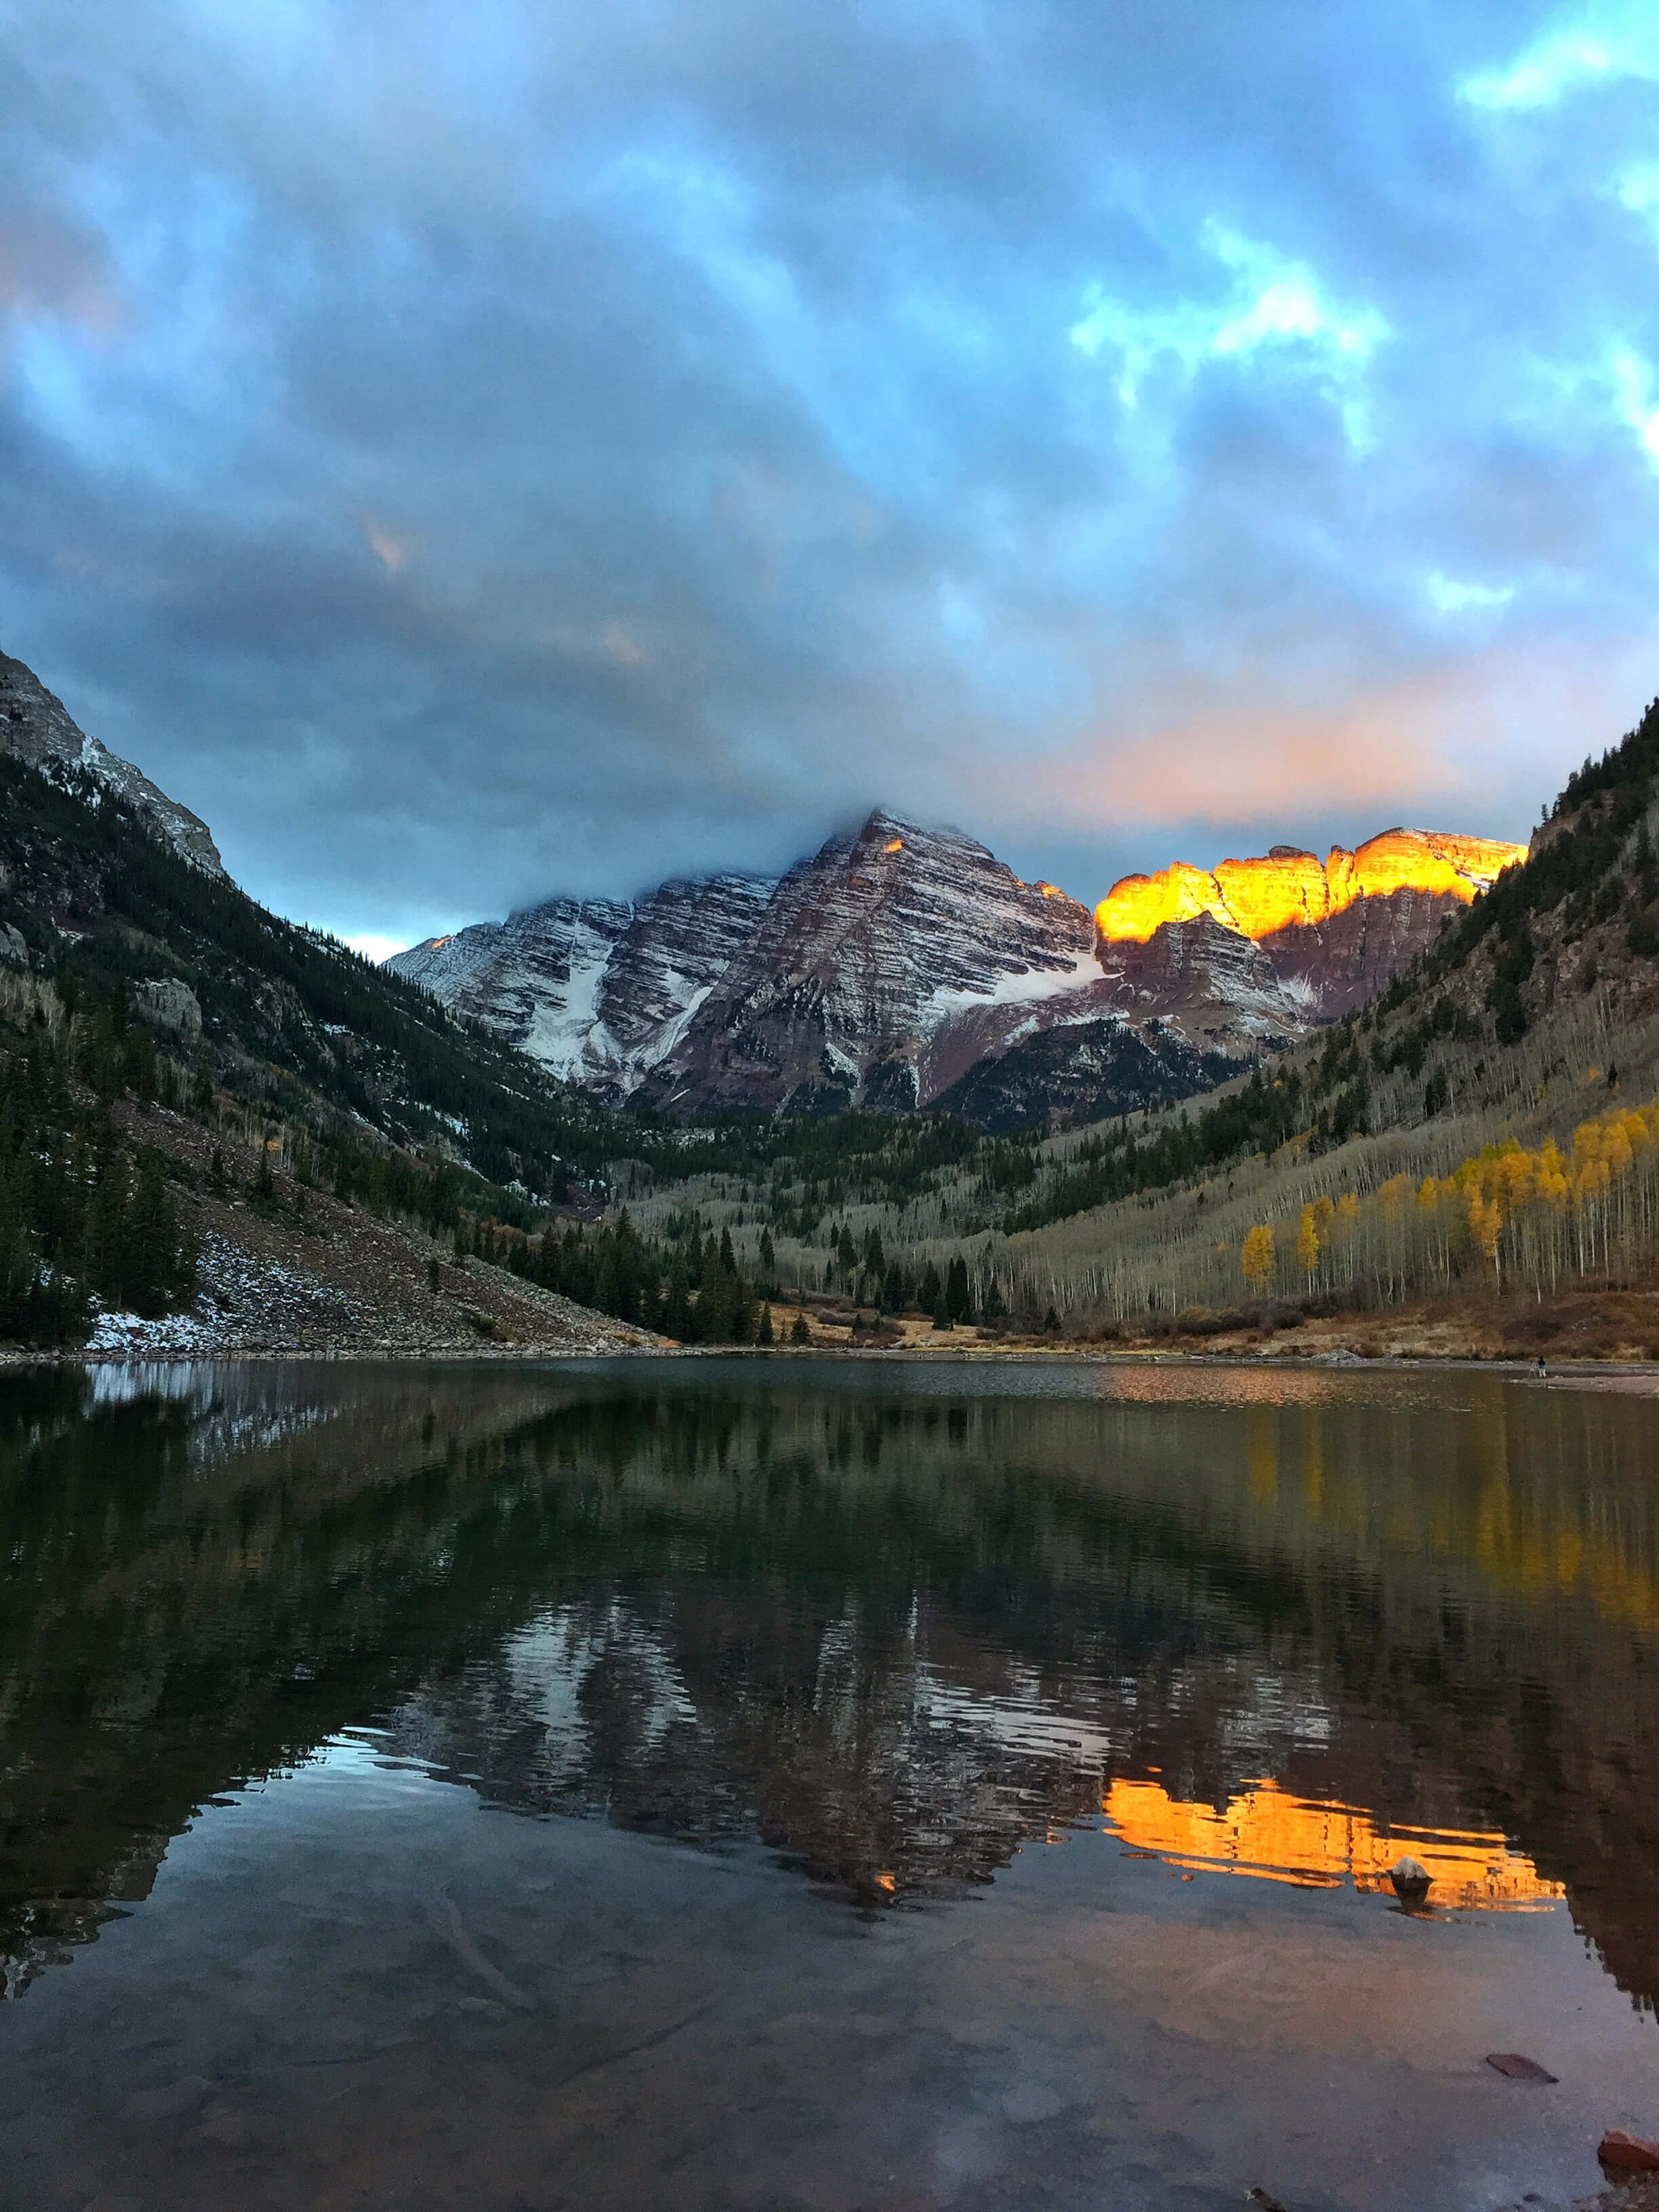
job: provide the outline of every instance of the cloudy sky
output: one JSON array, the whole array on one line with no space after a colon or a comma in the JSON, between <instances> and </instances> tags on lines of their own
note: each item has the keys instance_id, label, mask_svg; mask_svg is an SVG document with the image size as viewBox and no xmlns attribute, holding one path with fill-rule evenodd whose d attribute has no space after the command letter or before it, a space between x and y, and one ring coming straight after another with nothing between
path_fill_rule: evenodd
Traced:
<instances>
[{"instance_id":1,"label":"cloudy sky","mask_svg":"<svg viewBox=\"0 0 1659 2212\"><path fill-rule=\"evenodd\" d=\"M670 872L781 866L872 802L963 825L1019 867L1092 900L1127 866L1362 836L1397 821L1523 836L1568 767L1626 730L1659 685L1659 13L1650 0L1559 9L1434 0L0 0L0 647L29 661L87 726L208 817L238 878L270 904L356 936L402 941L557 890L630 892Z\"/></svg>"}]
</instances>

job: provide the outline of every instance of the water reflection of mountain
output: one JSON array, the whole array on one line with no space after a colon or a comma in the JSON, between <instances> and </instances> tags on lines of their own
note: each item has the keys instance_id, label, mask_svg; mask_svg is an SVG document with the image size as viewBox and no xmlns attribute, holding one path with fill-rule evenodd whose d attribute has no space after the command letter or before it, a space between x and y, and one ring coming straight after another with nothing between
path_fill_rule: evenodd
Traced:
<instances>
[{"instance_id":1,"label":"water reflection of mountain","mask_svg":"<svg viewBox=\"0 0 1659 2212\"><path fill-rule=\"evenodd\" d=\"M1409 1381L1048 1370L1011 1396L1006 1374L702 1366L623 1370L234 1370L98 1406L72 1379L9 1385L0 1401L0 1557L11 1559L0 1635L0 1920L21 1970L146 1887L165 1844L203 1801L378 1716L393 1746L522 1811L590 1814L689 1838L759 1834L816 1878L869 1901L985 1881L1028 1836L1100 1807L1115 1784L1156 1779L1168 1802L1222 1814L1267 1776L1286 1797L1368 1809L1375 1823L1504 1832L1570 1899L1627 1989L1659 1990L1656 1649L1659 1538L1646 1408L1461 1376Z\"/></svg>"}]
</instances>

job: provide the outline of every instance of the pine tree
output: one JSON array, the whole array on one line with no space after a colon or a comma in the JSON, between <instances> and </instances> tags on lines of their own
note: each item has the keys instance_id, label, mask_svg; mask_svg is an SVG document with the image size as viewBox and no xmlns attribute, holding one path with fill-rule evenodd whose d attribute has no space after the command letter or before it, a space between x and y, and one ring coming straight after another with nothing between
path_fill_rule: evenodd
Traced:
<instances>
[{"instance_id":1,"label":"pine tree","mask_svg":"<svg viewBox=\"0 0 1659 2212\"><path fill-rule=\"evenodd\" d=\"M758 1344L768 1346L772 1346L775 1340L774 1328L770 1304L762 1305L759 1321L756 1334L756 1340Z\"/></svg>"},{"instance_id":2,"label":"pine tree","mask_svg":"<svg viewBox=\"0 0 1659 2212\"><path fill-rule=\"evenodd\" d=\"M945 1288L945 1304L951 1322L970 1319L972 1308L965 1261L958 1255L950 1261Z\"/></svg>"}]
</instances>

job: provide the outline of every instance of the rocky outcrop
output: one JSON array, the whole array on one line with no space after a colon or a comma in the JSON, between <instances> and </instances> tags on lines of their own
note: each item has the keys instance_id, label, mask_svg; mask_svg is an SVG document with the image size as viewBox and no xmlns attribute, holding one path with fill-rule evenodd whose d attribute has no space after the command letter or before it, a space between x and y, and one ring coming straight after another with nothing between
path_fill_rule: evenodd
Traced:
<instances>
[{"instance_id":1,"label":"rocky outcrop","mask_svg":"<svg viewBox=\"0 0 1659 2212\"><path fill-rule=\"evenodd\" d=\"M84 770L125 800L180 855L210 876L228 879L209 828L199 817L165 793L137 768L82 732L62 703L25 665L0 653L0 750L42 769L54 763Z\"/></svg>"},{"instance_id":2,"label":"rocky outcrop","mask_svg":"<svg viewBox=\"0 0 1659 2212\"><path fill-rule=\"evenodd\" d=\"M1097 947L1103 978L1122 1012L1173 1022L1197 1048L1246 1055L1278 1047L1306 1032L1317 1010L1318 1000L1304 980L1285 976L1270 952L1202 910L1188 920L1163 923L1145 944L1130 939Z\"/></svg>"},{"instance_id":3,"label":"rocky outcrop","mask_svg":"<svg viewBox=\"0 0 1659 2212\"><path fill-rule=\"evenodd\" d=\"M203 1025L202 1006L194 992L181 979L173 977L144 981L133 988L131 1012L151 1026L193 1047L201 1038Z\"/></svg>"}]
</instances>

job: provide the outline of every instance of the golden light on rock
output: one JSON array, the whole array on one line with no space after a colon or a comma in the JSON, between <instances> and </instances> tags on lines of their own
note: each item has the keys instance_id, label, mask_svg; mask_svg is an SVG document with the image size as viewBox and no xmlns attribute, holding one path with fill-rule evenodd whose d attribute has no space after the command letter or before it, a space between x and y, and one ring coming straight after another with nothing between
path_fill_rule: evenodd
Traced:
<instances>
[{"instance_id":1,"label":"golden light on rock","mask_svg":"<svg viewBox=\"0 0 1659 2212\"><path fill-rule=\"evenodd\" d=\"M1389 1891L1389 1869L1407 1851L1423 1863L1432 1878L1427 1902L1434 1906L1510 1910L1546 1909L1565 1894L1564 1885L1541 1878L1532 1863L1496 1832L1381 1826L1366 1810L1337 1802L1300 1799L1265 1779L1230 1799L1225 1808L1173 1799L1158 1782L1114 1779L1102 1803L1104 1814L1126 1843L1182 1870L1224 1872L1307 1887L1337 1888L1349 1882L1362 1891Z\"/></svg>"},{"instance_id":2,"label":"golden light on rock","mask_svg":"<svg viewBox=\"0 0 1659 2212\"><path fill-rule=\"evenodd\" d=\"M894 837L884 848L884 853L890 854L901 851L904 842L901 837Z\"/></svg>"},{"instance_id":3,"label":"golden light on rock","mask_svg":"<svg viewBox=\"0 0 1659 2212\"><path fill-rule=\"evenodd\" d=\"M1102 941L1146 943L1160 926L1210 914L1229 928L1257 941L1285 928L1317 925L1341 913L1361 899L1406 890L1448 895L1467 904L1504 870L1526 858L1525 846L1456 834L1395 829L1383 832L1352 851L1334 846L1323 863L1313 852L1277 845L1265 857L1224 860L1212 873L1179 861L1154 874L1121 878L1096 909L1097 927Z\"/></svg>"}]
</instances>

